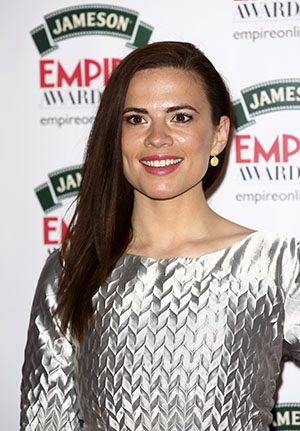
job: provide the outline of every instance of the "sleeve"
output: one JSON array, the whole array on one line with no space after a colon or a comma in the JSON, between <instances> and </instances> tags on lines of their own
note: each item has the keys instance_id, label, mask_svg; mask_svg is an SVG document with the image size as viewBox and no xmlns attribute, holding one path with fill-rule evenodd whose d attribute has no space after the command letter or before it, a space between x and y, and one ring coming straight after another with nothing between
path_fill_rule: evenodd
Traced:
<instances>
[{"instance_id":1,"label":"sleeve","mask_svg":"<svg viewBox=\"0 0 300 431\"><path fill-rule=\"evenodd\" d=\"M58 256L58 252L54 252L48 259L41 274L35 294L32 307L23 367L22 372L21 395L21 410L20 427L21 431L78 431L82 429L82 422L79 417L79 411L74 383L74 348L68 336L64 336L60 331L58 321L54 321L51 316L56 306L56 291L61 270Z\"/></svg>"},{"instance_id":2,"label":"sleeve","mask_svg":"<svg viewBox=\"0 0 300 431\"><path fill-rule=\"evenodd\" d=\"M284 332L284 352L290 355L296 360L300 361L300 242L294 241L291 246L291 252L290 263L292 263L292 269L289 287L286 293L284 307L285 311Z\"/></svg>"}]
</instances>

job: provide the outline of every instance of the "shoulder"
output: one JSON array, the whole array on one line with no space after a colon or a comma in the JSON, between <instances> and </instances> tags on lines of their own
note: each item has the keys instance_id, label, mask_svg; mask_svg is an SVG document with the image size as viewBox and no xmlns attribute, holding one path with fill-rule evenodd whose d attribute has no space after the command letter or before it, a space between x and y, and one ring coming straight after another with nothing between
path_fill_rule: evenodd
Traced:
<instances>
[{"instance_id":1,"label":"shoulder","mask_svg":"<svg viewBox=\"0 0 300 431\"><path fill-rule=\"evenodd\" d=\"M60 261L60 254L59 250L56 250L50 254L47 259L42 270L41 274L40 279L44 280L45 279L50 280L50 279L54 280L60 277L61 271L62 269Z\"/></svg>"},{"instance_id":2,"label":"shoulder","mask_svg":"<svg viewBox=\"0 0 300 431\"><path fill-rule=\"evenodd\" d=\"M299 260L299 244L296 239L292 237L288 238L271 232L263 231L255 231L246 235L240 240L236 242L225 250L227 251L226 256L229 260L233 259L233 261L239 264L238 266L243 273L254 273L254 267L261 274L278 275L282 270L291 272Z\"/></svg>"},{"instance_id":3,"label":"shoulder","mask_svg":"<svg viewBox=\"0 0 300 431\"><path fill-rule=\"evenodd\" d=\"M300 242L294 237L287 237L270 232L262 231L257 231L246 238L245 244L249 251L248 255L251 261L256 263L260 267L260 271L269 275L269 276L273 275L280 283L281 286L288 286L291 279L294 278L296 272L299 271L300 255Z\"/></svg>"},{"instance_id":4,"label":"shoulder","mask_svg":"<svg viewBox=\"0 0 300 431\"><path fill-rule=\"evenodd\" d=\"M278 294L283 301L291 285L300 273L299 267L300 261L299 254L300 252L299 243L294 237L286 237L271 232L263 231L255 231L230 247L221 256L219 263L219 268L223 275L228 274L246 285L250 282L252 287L256 286L261 295L267 293L265 289L270 287L270 292L273 291L275 298Z\"/></svg>"},{"instance_id":5,"label":"shoulder","mask_svg":"<svg viewBox=\"0 0 300 431\"><path fill-rule=\"evenodd\" d=\"M33 308L39 307L46 302L49 309L54 310L56 307L57 302L56 297L58 286L58 284L62 269L59 256L59 250L55 250L54 252L49 255L42 269L37 286L36 290L33 304Z\"/></svg>"},{"instance_id":6,"label":"shoulder","mask_svg":"<svg viewBox=\"0 0 300 431\"><path fill-rule=\"evenodd\" d=\"M268 231L260 230L256 231L240 225L224 220L224 222L219 230L219 244L214 248L219 249L227 248L233 252L237 251L240 252L242 251L247 253L247 257L252 257L256 260L261 257L273 259L285 256L291 257L297 254L297 247L299 247L299 243L295 237L287 237Z\"/></svg>"},{"instance_id":7,"label":"shoulder","mask_svg":"<svg viewBox=\"0 0 300 431\"><path fill-rule=\"evenodd\" d=\"M297 250L299 247L299 241L294 237L287 237L272 232L264 231L257 231L249 235L249 237L253 237L253 242L260 246L265 250L267 250L271 253L286 253L292 255L297 254Z\"/></svg>"},{"instance_id":8,"label":"shoulder","mask_svg":"<svg viewBox=\"0 0 300 431\"><path fill-rule=\"evenodd\" d=\"M251 248L257 252L262 256L267 255L272 259L289 259L293 258L297 259L300 245L299 241L294 237L286 237L272 232L264 231L256 231L251 233L245 237L245 242L248 247Z\"/></svg>"}]
</instances>

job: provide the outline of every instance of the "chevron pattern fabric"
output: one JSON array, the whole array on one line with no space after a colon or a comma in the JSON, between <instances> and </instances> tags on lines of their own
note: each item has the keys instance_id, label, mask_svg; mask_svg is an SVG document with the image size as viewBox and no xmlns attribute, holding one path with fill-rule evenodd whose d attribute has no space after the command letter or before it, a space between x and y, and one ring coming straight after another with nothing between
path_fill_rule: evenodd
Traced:
<instances>
[{"instance_id":1,"label":"chevron pattern fabric","mask_svg":"<svg viewBox=\"0 0 300 431\"><path fill-rule=\"evenodd\" d=\"M300 287L299 250L294 239L287 240L266 232L256 232L227 248L198 258L183 257L160 260L129 254L123 256L108 279L93 298L95 313L82 342L78 343L61 336L58 322L53 322L48 315L55 306L55 292L60 271L57 256L51 255L41 276L34 301L23 370L21 430L150 431L267 431L272 418L273 399L283 346L300 360Z\"/></svg>"}]
</instances>

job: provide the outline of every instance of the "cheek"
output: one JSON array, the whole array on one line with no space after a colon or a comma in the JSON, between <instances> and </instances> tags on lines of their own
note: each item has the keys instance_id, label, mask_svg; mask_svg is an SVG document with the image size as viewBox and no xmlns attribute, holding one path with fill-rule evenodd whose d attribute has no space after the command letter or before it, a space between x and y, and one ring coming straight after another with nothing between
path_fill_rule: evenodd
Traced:
<instances>
[{"instance_id":1,"label":"cheek","mask_svg":"<svg viewBox=\"0 0 300 431\"><path fill-rule=\"evenodd\" d=\"M207 154L209 154L211 146L211 141L208 136L201 136L197 135L192 137L191 138L189 142L187 140L186 144L187 152L192 157L201 158L206 157Z\"/></svg>"},{"instance_id":2,"label":"cheek","mask_svg":"<svg viewBox=\"0 0 300 431\"><path fill-rule=\"evenodd\" d=\"M129 175L130 177L131 167L130 158L127 154L127 153L123 151L122 154L123 172L124 176L128 179Z\"/></svg>"},{"instance_id":3,"label":"cheek","mask_svg":"<svg viewBox=\"0 0 300 431\"><path fill-rule=\"evenodd\" d=\"M132 137L132 131L130 131L126 125L122 127L121 138L121 146L122 152L124 152L128 153L129 150L131 146L132 148L132 142L134 142L133 138Z\"/></svg>"},{"instance_id":4,"label":"cheek","mask_svg":"<svg viewBox=\"0 0 300 431\"><path fill-rule=\"evenodd\" d=\"M124 162L124 159L128 159L130 157L130 153L132 153L132 147L131 140L129 137L127 132L122 132L121 141L121 148L123 160Z\"/></svg>"},{"instance_id":5,"label":"cheek","mask_svg":"<svg viewBox=\"0 0 300 431\"><path fill-rule=\"evenodd\" d=\"M122 148L122 153L123 169L126 170L132 170L136 166L137 162L135 155L135 153L130 145L123 145Z\"/></svg>"},{"instance_id":6,"label":"cheek","mask_svg":"<svg viewBox=\"0 0 300 431\"><path fill-rule=\"evenodd\" d=\"M129 183L129 184L134 185L132 184L133 182L132 169L130 169L130 164L129 164L127 159L124 155L123 158L123 175Z\"/></svg>"},{"instance_id":7,"label":"cheek","mask_svg":"<svg viewBox=\"0 0 300 431\"><path fill-rule=\"evenodd\" d=\"M183 133L177 133L176 140L180 144L184 150L185 148L191 152L200 152L209 147L210 147L213 142L213 134L211 130L206 128L202 125L198 127L192 128L188 131L185 129Z\"/></svg>"},{"instance_id":8,"label":"cheek","mask_svg":"<svg viewBox=\"0 0 300 431\"><path fill-rule=\"evenodd\" d=\"M139 137L135 131L125 128L126 129L122 131L121 140L121 147L122 153L128 157L132 156L136 153L139 148L140 144L139 141Z\"/></svg>"},{"instance_id":9,"label":"cheek","mask_svg":"<svg viewBox=\"0 0 300 431\"><path fill-rule=\"evenodd\" d=\"M131 183L137 175L138 170L137 172L138 167L137 163L140 163L136 160L135 153L132 148L132 146L127 144L123 142L122 147L122 157L123 169L123 173L126 179Z\"/></svg>"},{"instance_id":10,"label":"cheek","mask_svg":"<svg viewBox=\"0 0 300 431\"><path fill-rule=\"evenodd\" d=\"M126 151L126 146L127 148L126 141L127 143L126 135L126 131L125 133L122 129L121 138L121 150L123 155Z\"/></svg>"}]
</instances>

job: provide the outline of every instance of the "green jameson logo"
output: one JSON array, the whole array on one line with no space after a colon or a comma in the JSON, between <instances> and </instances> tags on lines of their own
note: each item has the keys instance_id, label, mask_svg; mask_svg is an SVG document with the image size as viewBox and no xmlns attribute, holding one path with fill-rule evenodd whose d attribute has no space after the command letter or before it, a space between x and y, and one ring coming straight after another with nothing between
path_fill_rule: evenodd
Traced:
<instances>
[{"instance_id":1,"label":"green jameson logo","mask_svg":"<svg viewBox=\"0 0 300 431\"><path fill-rule=\"evenodd\" d=\"M274 419L273 426L276 431L300 431L300 404L278 404L275 408L274 415Z\"/></svg>"},{"instance_id":2,"label":"green jameson logo","mask_svg":"<svg viewBox=\"0 0 300 431\"><path fill-rule=\"evenodd\" d=\"M81 181L82 176L81 171L81 165L66 168L53 172L48 175L49 181L40 185L34 190L39 201L42 207L44 212L47 213L61 206L60 201L68 198L72 196L77 195L78 191Z\"/></svg>"},{"instance_id":3,"label":"green jameson logo","mask_svg":"<svg viewBox=\"0 0 300 431\"><path fill-rule=\"evenodd\" d=\"M300 109L300 79L281 79L283 80L278 80L266 82L249 87L241 91L242 95L242 100L238 100L234 102L236 121L236 128L238 131L247 127L255 123L255 122L252 118L269 112L281 110L289 110Z\"/></svg>"},{"instance_id":4,"label":"green jameson logo","mask_svg":"<svg viewBox=\"0 0 300 431\"><path fill-rule=\"evenodd\" d=\"M114 36L130 40L135 33L134 40L127 43L127 47L134 48L147 44L153 31L153 27L141 21L137 25L138 13L129 9L115 6L99 5L82 5L61 9L45 16L45 23L32 30L31 34L40 54L43 56L59 47L54 43L66 39L80 36L93 34Z\"/></svg>"}]
</instances>

